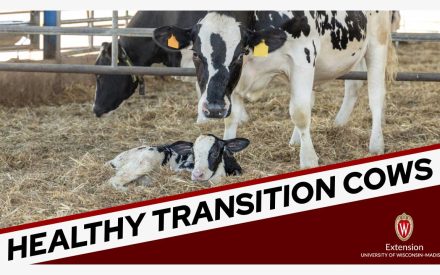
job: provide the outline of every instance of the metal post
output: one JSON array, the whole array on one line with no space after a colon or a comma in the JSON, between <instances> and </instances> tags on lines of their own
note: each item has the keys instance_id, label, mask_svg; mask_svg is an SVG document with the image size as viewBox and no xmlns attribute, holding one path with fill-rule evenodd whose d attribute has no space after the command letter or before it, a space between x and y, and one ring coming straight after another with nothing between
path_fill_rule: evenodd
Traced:
<instances>
[{"instance_id":1,"label":"metal post","mask_svg":"<svg viewBox=\"0 0 440 275\"><path fill-rule=\"evenodd\" d=\"M43 45L43 51L44 51L43 55L44 59L52 59L56 58L56 46L57 42L56 39L56 35L45 35L43 39L44 40ZM44 11L44 26L52 26L52 27L56 26L57 21L56 18L57 16L56 11Z\"/></svg>"},{"instance_id":2,"label":"metal post","mask_svg":"<svg viewBox=\"0 0 440 275\"><path fill-rule=\"evenodd\" d=\"M118 63L118 35L114 34L112 36L112 59L111 66L113 67L117 67ZM113 11L112 18L112 28L114 32L118 27L118 11L116 10L117 11Z\"/></svg>"},{"instance_id":3,"label":"metal post","mask_svg":"<svg viewBox=\"0 0 440 275\"><path fill-rule=\"evenodd\" d=\"M57 63L61 63L61 35L57 35L56 37L55 54L55 58L57 62ZM59 27L60 27L61 23L61 11L56 11L56 26Z\"/></svg>"},{"instance_id":4,"label":"metal post","mask_svg":"<svg viewBox=\"0 0 440 275\"><path fill-rule=\"evenodd\" d=\"M40 11L31 11L30 16L30 24L34 26L40 26ZM40 35L38 34L32 34L30 35L31 47L33 49L39 49L40 47Z\"/></svg>"},{"instance_id":5,"label":"metal post","mask_svg":"<svg viewBox=\"0 0 440 275\"><path fill-rule=\"evenodd\" d=\"M89 19L88 23L88 27L91 28L95 27L94 26L94 12L92 9L91 11L87 11L87 19ZM94 43L94 36L92 35L90 35L88 39L89 47L89 49L93 49Z\"/></svg>"}]
</instances>

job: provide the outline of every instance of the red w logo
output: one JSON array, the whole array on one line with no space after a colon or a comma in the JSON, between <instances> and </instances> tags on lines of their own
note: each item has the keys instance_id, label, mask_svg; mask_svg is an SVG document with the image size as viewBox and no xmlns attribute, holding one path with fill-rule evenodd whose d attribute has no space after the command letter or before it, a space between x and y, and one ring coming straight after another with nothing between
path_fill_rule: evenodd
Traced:
<instances>
[{"instance_id":1,"label":"red w logo","mask_svg":"<svg viewBox=\"0 0 440 275\"><path fill-rule=\"evenodd\" d=\"M396 233L400 240L404 241L408 240L411 236L413 231L413 222L412 217L404 213L403 214L398 216L395 221L395 229Z\"/></svg>"}]
</instances>

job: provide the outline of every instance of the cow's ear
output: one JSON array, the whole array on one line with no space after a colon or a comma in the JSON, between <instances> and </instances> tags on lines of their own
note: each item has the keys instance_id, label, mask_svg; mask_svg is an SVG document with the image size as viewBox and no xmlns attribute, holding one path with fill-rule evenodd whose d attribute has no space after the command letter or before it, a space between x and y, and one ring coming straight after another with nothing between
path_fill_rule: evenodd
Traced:
<instances>
[{"instance_id":1,"label":"cow's ear","mask_svg":"<svg viewBox=\"0 0 440 275\"><path fill-rule=\"evenodd\" d=\"M250 143L251 142L247 139L243 138L233 138L235 139L225 140L225 148L232 152L238 152L246 148Z\"/></svg>"},{"instance_id":2,"label":"cow's ear","mask_svg":"<svg viewBox=\"0 0 440 275\"><path fill-rule=\"evenodd\" d=\"M248 32L248 46L254 50L254 54L258 53L259 55L263 56L268 53L276 50L283 46L287 38L286 33L281 29L269 28L258 31Z\"/></svg>"},{"instance_id":3,"label":"cow's ear","mask_svg":"<svg viewBox=\"0 0 440 275\"><path fill-rule=\"evenodd\" d=\"M186 155L192 153L193 143L184 141L178 141L170 145L170 148L177 153L181 155Z\"/></svg>"},{"instance_id":4,"label":"cow's ear","mask_svg":"<svg viewBox=\"0 0 440 275\"><path fill-rule=\"evenodd\" d=\"M184 48L185 48L191 44L191 34L192 28L186 29L181 28L174 26L164 26L155 29L153 35L153 39L157 45L169 51L179 51Z\"/></svg>"}]
</instances>

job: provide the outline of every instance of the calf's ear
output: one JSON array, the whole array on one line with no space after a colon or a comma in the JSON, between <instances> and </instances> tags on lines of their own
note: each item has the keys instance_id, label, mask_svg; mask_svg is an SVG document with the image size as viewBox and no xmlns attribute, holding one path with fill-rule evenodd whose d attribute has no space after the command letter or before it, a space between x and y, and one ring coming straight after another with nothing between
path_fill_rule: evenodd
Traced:
<instances>
[{"instance_id":1,"label":"calf's ear","mask_svg":"<svg viewBox=\"0 0 440 275\"><path fill-rule=\"evenodd\" d=\"M193 143L184 141L179 141L170 145L170 148L177 153L181 155L184 155L192 153Z\"/></svg>"},{"instance_id":2,"label":"calf's ear","mask_svg":"<svg viewBox=\"0 0 440 275\"><path fill-rule=\"evenodd\" d=\"M185 48L191 44L191 34L192 28L186 29L181 28L174 26L164 26L155 29L153 33L153 39L156 44L162 48L168 51L179 51L184 48Z\"/></svg>"},{"instance_id":3,"label":"calf's ear","mask_svg":"<svg viewBox=\"0 0 440 275\"><path fill-rule=\"evenodd\" d=\"M247 139L243 138L234 138L236 139L225 140L225 148L232 152L238 152L246 148L250 143L251 142Z\"/></svg>"},{"instance_id":4,"label":"calf's ear","mask_svg":"<svg viewBox=\"0 0 440 275\"><path fill-rule=\"evenodd\" d=\"M250 48L254 49L255 53L255 47L268 47L267 53L272 52L282 47L287 39L287 36L283 29L278 29L272 28L268 28L258 31L248 31L248 39L247 43Z\"/></svg>"}]
</instances>

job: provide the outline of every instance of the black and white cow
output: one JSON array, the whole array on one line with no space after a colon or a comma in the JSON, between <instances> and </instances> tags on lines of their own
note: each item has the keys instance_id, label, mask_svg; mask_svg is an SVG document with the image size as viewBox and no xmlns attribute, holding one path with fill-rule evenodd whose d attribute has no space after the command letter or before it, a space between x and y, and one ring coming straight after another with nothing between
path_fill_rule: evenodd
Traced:
<instances>
[{"instance_id":1,"label":"black and white cow","mask_svg":"<svg viewBox=\"0 0 440 275\"><path fill-rule=\"evenodd\" d=\"M243 138L236 138L229 140L222 140L213 135L200 135L194 143L185 141L178 141L170 145L152 146L141 146L123 152L107 163L117 172L108 182L114 187L119 190L126 190L125 184L134 181L138 181L145 185L151 183L150 174L161 166L169 165L170 169L175 172L188 171L192 172L192 180L203 182L209 181L213 183L219 183L224 176L241 175L242 171L241 167L238 163L233 154L244 149L249 145L250 141Z\"/></svg>"},{"instance_id":2,"label":"black and white cow","mask_svg":"<svg viewBox=\"0 0 440 275\"><path fill-rule=\"evenodd\" d=\"M167 66L172 67L193 67L191 58L192 54L188 51L176 52L172 52L166 51L155 44L151 37L121 37L119 41L119 51L118 66L149 66L155 63L162 63ZM134 93L142 78L138 76L122 75L96 75L96 91L93 110L97 117L101 116L116 109L123 101L127 99ZM207 13L203 11L141 11L136 13L127 26L131 28L154 28L165 25L171 24L183 27L191 26L198 22ZM100 53L95 65L111 65L111 44L106 42L102 44Z\"/></svg>"},{"instance_id":3,"label":"black and white cow","mask_svg":"<svg viewBox=\"0 0 440 275\"><path fill-rule=\"evenodd\" d=\"M370 108L372 112L372 130L369 148L371 153L382 153L384 149L382 126L385 92L385 79L391 28L390 11L294 11L278 12L266 11L244 12L211 12L191 28L184 29L173 26L165 26L155 30L155 41L167 50L166 39L172 35L177 36L182 47L193 43L193 58L202 95L199 101L199 115L208 118L225 118L225 139L236 137L237 124L248 119L241 97L262 90L276 74L284 74L290 79L291 93L290 114L295 126L290 143L300 143L300 166L304 168L318 166L318 159L310 136L311 113L313 102L313 84L333 79L361 66L361 60L365 58L368 69L368 88ZM346 85L344 101L336 118L336 124L341 125L346 123L357 99L357 91L360 81L348 81ZM268 47L267 57L249 55L245 57L248 51L253 52L256 46Z\"/></svg>"},{"instance_id":4,"label":"black and white cow","mask_svg":"<svg viewBox=\"0 0 440 275\"><path fill-rule=\"evenodd\" d=\"M192 172L192 180L197 181L209 181L217 184L223 176L241 175L242 171L241 167L238 163L233 154L241 151L247 147L250 143L249 139L241 138L235 138L227 140L223 140L211 134L207 135L202 135L198 137L194 143L193 151L194 155L194 168Z\"/></svg>"},{"instance_id":5,"label":"black and white cow","mask_svg":"<svg viewBox=\"0 0 440 275\"><path fill-rule=\"evenodd\" d=\"M110 184L117 189L122 190L126 190L125 184L139 179L145 185L151 182L149 175L153 171L157 170L160 166L169 165L170 169L175 172L186 171L192 171L194 166L194 159L192 149L193 143L184 141L178 141L170 145L152 146L142 146L131 149L118 154L115 158L108 162L111 167L115 169L116 173L109 181Z\"/></svg>"}]
</instances>

